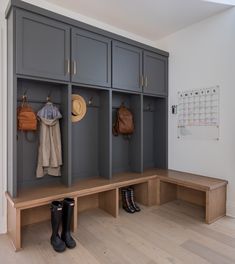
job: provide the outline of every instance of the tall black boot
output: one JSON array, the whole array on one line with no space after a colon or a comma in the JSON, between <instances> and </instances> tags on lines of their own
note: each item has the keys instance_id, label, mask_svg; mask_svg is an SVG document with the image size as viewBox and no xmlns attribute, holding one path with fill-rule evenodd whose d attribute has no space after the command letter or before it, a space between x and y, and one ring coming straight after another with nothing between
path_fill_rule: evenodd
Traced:
<instances>
[{"instance_id":1,"label":"tall black boot","mask_svg":"<svg viewBox=\"0 0 235 264\"><path fill-rule=\"evenodd\" d=\"M125 190L124 188L121 190L122 194L122 206L125 211L129 213L134 213L135 211L135 210L131 204L129 198L128 192L126 188Z\"/></svg>"},{"instance_id":2,"label":"tall black boot","mask_svg":"<svg viewBox=\"0 0 235 264\"><path fill-rule=\"evenodd\" d=\"M136 203L134 197L134 189L130 187L127 189L130 202L132 206L135 210L136 212L140 212L140 208Z\"/></svg>"},{"instance_id":3,"label":"tall black boot","mask_svg":"<svg viewBox=\"0 0 235 264\"><path fill-rule=\"evenodd\" d=\"M58 201L53 201L51 204L51 223L52 231L51 240L51 244L56 252L63 252L66 248L64 241L62 241L58 233L62 217L62 203Z\"/></svg>"},{"instance_id":4,"label":"tall black boot","mask_svg":"<svg viewBox=\"0 0 235 264\"><path fill-rule=\"evenodd\" d=\"M63 206L62 221L62 229L61 238L65 243L67 247L71 249L75 247L76 246L76 242L75 241L72 237L70 233L71 223L73 213L74 209L74 199L72 198L65 198L63 202Z\"/></svg>"}]
</instances>

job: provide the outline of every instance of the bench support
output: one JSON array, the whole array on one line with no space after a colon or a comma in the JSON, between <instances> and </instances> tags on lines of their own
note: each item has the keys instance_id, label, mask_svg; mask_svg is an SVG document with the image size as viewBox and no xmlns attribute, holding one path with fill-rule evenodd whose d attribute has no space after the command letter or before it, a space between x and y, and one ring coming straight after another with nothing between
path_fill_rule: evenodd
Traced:
<instances>
[{"instance_id":1,"label":"bench support","mask_svg":"<svg viewBox=\"0 0 235 264\"><path fill-rule=\"evenodd\" d=\"M215 189L209 190L197 190L185 186L181 186L174 183L164 182L159 179L157 189L157 204L160 205L168 202L173 201L178 199L193 203L205 207L205 221L207 224L211 224L220 218L226 215L226 186L221 186Z\"/></svg>"},{"instance_id":2,"label":"bench support","mask_svg":"<svg viewBox=\"0 0 235 264\"><path fill-rule=\"evenodd\" d=\"M119 205L119 197L118 188L116 188L116 189L99 193L99 208L100 208L108 213L114 217L118 217Z\"/></svg>"},{"instance_id":3,"label":"bench support","mask_svg":"<svg viewBox=\"0 0 235 264\"><path fill-rule=\"evenodd\" d=\"M7 201L7 208L8 212L7 219L7 225L8 233L12 241L13 246L16 252L17 251L21 249L21 211L20 209L16 209L13 204L12 205L8 199Z\"/></svg>"},{"instance_id":4,"label":"bench support","mask_svg":"<svg viewBox=\"0 0 235 264\"><path fill-rule=\"evenodd\" d=\"M226 215L226 186L222 186L222 187L212 190L207 191L206 194L206 223L209 224L213 223L214 222L220 218Z\"/></svg>"},{"instance_id":5,"label":"bench support","mask_svg":"<svg viewBox=\"0 0 235 264\"><path fill-rule=\"evenodd\" d=\"M176 200L177 200L177 185L171 183L160 181L162 180L158 180L157 200L157 202L158 206L159 205Z\"/></svg>"}]
</instances>

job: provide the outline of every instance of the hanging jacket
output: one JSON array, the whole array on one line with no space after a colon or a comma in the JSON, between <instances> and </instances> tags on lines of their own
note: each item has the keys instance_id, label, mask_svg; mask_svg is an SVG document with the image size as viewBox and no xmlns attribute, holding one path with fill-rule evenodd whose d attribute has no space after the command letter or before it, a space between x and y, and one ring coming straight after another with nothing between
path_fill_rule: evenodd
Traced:
<instances>
[{"instance_id":1,"label":"hanging jacket","mask_svg":"<svg viewBox=\"0 0 235 264\"><path fill-rule=\"evenodd\" d=\"M62 116L57 116L57 118L51 119L40 117L41 122L40 123L40 138L38 154L38 162L36 174L38 178L42 177L48 174L54 176L60 176L61 174L62 157L61 148L61 139L59 119Z\"/></svg>"},{"instance_id":2,"label":"hanging jacket","mask_svg":"<svg viewBox=\"0 0 235 264\"><path fill-rule=\"evenodd\" d=\"M43 108L38 111L37 116L40 118L53 119L57 119L62 118L62 116L58 108L51 102L47 102Z\"/></svg>"}]
</instances>

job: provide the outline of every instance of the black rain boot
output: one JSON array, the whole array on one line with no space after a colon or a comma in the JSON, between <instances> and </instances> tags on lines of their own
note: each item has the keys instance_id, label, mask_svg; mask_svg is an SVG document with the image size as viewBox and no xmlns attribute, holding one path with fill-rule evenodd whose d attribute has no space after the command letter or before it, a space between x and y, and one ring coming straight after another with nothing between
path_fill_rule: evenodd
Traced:
<instances>
[{"instance_id":1,"label":"black rain boot","mask_svg":"<svg viewBox=\"0 0 235 264\"><path fill-rule=\"evenodd\" d=\"M51 241L51 245L52 245L55 251L59 252L63 252L66 248L64 241L62 241L58 233L62 217L62 203L58 201L53 201L51 204L51 221L52 233L50 241Z\"/></svg>"},{"instance_id":2,"label":"black rain boot","mask_svg":"<svg viewBox=\"0 0 235 264\"><path fill-rule=\"evenodd\" d=\"M75 241L72 237L70 233L71 222L74 208L74 199L72 198L66 198L63 200L63 204L62 223L62 229L61 238L65 243L67 247L71 249L75 247L76 246L76 242Z\"/></svg>"},{"instance_id":3,"label":"black rain boot","mask_svg":"<svg viewBox=\"0 0 235 264\"><path fill-rule=\"evenodd\" d=\"M129 213L135 213L135 209L133 207L130 202L128 193L127 189L123 189L121 190L122 194L122 205L124 210Z\"/></svg>"},{"instance_id":4,"label":"black rain boot","mask_svg":"<svg viewBox=\"0 0 235 264\"><path fill-rule=\"evenodd\" d=\"M130 202L132 206L135 210L136 212L140 212L141 211L140 207L136 204L134 197L134 189L130 187L127 189Z\"/></svg>"}]
</instances>

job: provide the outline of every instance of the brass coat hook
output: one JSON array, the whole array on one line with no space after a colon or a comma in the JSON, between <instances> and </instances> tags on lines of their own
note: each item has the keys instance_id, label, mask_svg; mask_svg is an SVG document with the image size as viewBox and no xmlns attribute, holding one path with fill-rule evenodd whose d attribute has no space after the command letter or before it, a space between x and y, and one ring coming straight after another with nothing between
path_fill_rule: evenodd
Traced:
<instances>
[{"instance_id":1,"label":"brass coat hook","mask_svg":"<svg viewBox=\"0 0 235 264\"><path fill-rule=\"evenodd\" d=\"M88 105L92 105L93 101L93 97L90 97L88 101Z\"/></svg>"},{"instance_id":2,"label":"brass coat hook","mask_svg":"<svg viewBox=\"0 0 235 264\"><path fill-rule=\"evenodd\" d=\"M51 89L46 98L47 103L48 102L51 102L51 96L52 92Z\"/></svg>"}]
</instances>

